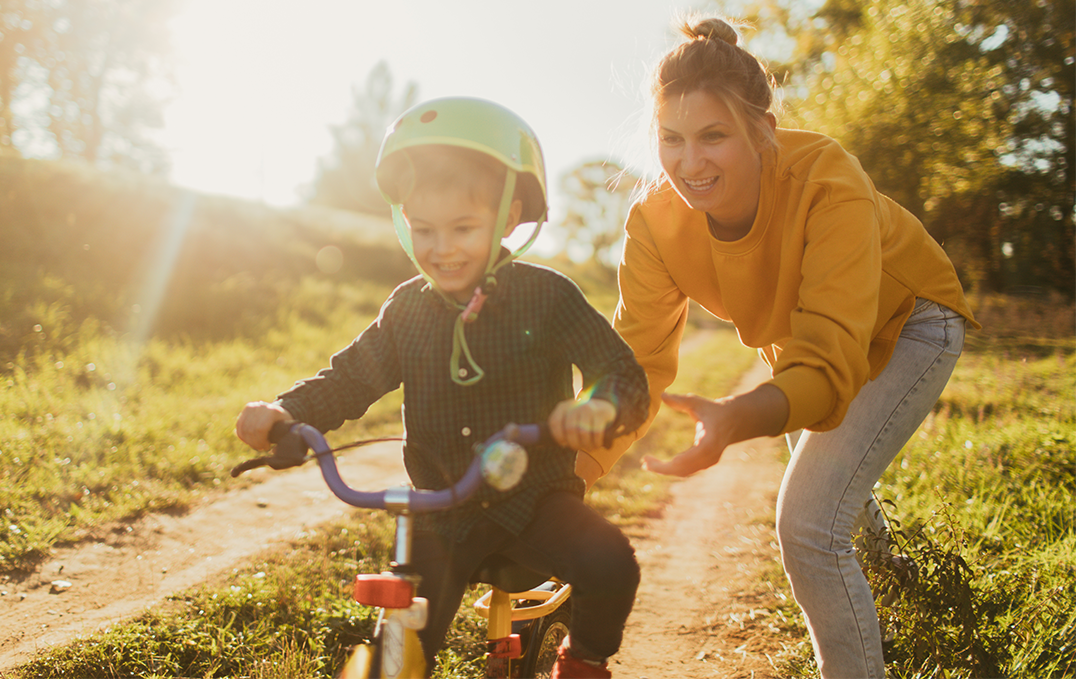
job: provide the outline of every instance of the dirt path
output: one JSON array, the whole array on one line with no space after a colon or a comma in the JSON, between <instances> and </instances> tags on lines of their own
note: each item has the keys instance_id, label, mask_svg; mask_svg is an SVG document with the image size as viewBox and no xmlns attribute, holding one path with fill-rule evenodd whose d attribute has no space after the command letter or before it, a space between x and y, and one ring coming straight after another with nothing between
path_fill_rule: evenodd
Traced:
<instances>
[{"instance_id":1,"label":"dirt path","mask_svg":"<svg viewBox=\"0 0 1076 679\"><path fill-rule=\"evenodd\" d=\"M773 602L773 591L759 590L756 574L778 557L772 523L772 511L784 466L779 460L779 447L784 445L783 439L757 439L729 447L718 465L676 484L662 518L649 524L642 534L633 537L643 574L639 592L620 653L610 662L614 676L628 679L777 678L771 659L787 640L772 626L763 607ZM761 364L745 376L737 391L746 391L768 377L768 370Z\"/></svg>"},{"instance_id":2,"label":"dirt path","mask_svg":"<svg viewBox=\"0 0 1076 679\"><path fill-rule=\"evenodd\" d=\"M762 607L773 601L771 592L759 591L756 572L776 557L771 514L782 469L774 439L759 439L729 448L718 466L676 484L663 517L633 536L643 571L639 600L630 620L622 652L611 663L616 677L656 679L710 677L776 677L769 659L785 642L770 624ZM57 550L39 572L19 582L0 582L0 674L44 648L105 627L161 602L166 597L232 568L267 547L348 510L327 492L316 466L284 473L255 470L259 484L229 493L180 517L153 515L133 524L128 531L76 547ZM341 474L358 487L373 488L404 482L399 443L370 446L341 458ZM741 382L740 392L766 379L762 364ZM72 584L59 592L50 584L59 579Z\"/></svg>"},{"instance_id":3,"label":"dirt path","mask_svg":"<svg viewBox=\"0 0 1076 679\"><path fill-rule=\"evenodd\" d=\"M227 494L183 516L151 515L131 525L127 531L110 534L107 538L74 547L57 549L37 573L23 580L0 583L0 673L50 645L66 642L78 634L94 632L162 601L167 595L189 588L248 559L275 542L301 534L305 529L344 514L349 509L329 493L315 464L287 472L272 472L261 468L248 473L262 482ZM380 488L405 482L399 442L372 445L338 458L342 477L359 488ZM71 587L59 589L51 584L56 580L69 582Z\"/></svg>"}]
</instances>

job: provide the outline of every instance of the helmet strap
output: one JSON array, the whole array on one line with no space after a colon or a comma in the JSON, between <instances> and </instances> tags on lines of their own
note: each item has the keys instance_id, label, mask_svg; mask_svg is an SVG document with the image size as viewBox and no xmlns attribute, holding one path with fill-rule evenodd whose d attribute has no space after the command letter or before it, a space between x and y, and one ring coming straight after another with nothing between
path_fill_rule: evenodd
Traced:
<instances>
[{"instance_id":1,"label":"helmet strap","mask_svg":"<svg viewBox=\"0 0 1076 679\"><path fill-rule=\"evenodd\" d=\"M487 277L493 274L507 262L511 261L512 257L505 258L502 262L498 262L500 244L507 230L507 223L517 181L517 172L508 167L494 228L494 232L488 261L485 270Z\"/></svg>"}]
</instances>

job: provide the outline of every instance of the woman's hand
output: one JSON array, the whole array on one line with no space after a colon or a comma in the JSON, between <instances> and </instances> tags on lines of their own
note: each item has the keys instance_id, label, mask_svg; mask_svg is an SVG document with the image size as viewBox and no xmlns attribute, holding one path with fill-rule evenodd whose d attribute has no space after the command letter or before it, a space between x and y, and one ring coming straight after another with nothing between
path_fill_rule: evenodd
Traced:
<instances>
[{"instance_id":1,"label":"woman's hand","mask_svg":"<svg viewBox=\"0 0 1076 679\"><path fill-rule=\"evenodd\" d=\"M237 420L236 431L238 438L256 450L261 451L269 450L272 445L268 439L269 431L277 421L284 421L293 419L289 412L277 404L259 401L247 403Z\"/></svg>"},{"instance_id":2,"label":"woman's hand","mask_svg":"<svg viewBox=\"0 0 1076 679\"><path fill-rule=\"evenodd\" d=\"M595 450L603 447L606 429L615 421L617 414L616 406L609 401L594 398L581 401L569 399L556 404L548 419L550 433L559 445L576 450Z\"/></svg>"},{"instance_id":3,"label":"woman's hand","mask_svg":"<svg viewBox=\"0 0 1076 679\"><path fill-rule=\"evenodd\" d=\"M649 471L672 476L687 477L712 466L719 461L726 447L730 444L729 435L730 426L727 399L715 401L694 395L676 395L667 393L662 395L663 402L674 409L691 416L695 422L695 438L692 446L669 460L664 461L648 455L644 457L643 466Z\"/></svg>"},{"instance_id":4,"label":"woman's hand","mask_svg":"<svg viewBox=\"0 0 1076 679\"><path fill-rule=\"evenodd\" d=\"M663 402L673 408L689 415L695 420L695 444L666 462L647 455L642 464L648 471L675 476L686 477L715 465L729 445L760 436L774 436L780 433L788 417L788 402L783 392L773 384L763 384L751 392L717 400L712 400L693 395L662 394Z\"/></svg>"}]
</instances>

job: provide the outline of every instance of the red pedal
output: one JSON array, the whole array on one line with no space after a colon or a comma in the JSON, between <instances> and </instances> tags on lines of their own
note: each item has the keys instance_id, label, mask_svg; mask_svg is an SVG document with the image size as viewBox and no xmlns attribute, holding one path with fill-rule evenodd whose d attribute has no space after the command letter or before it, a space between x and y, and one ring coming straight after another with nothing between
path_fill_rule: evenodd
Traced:
<instances>
[{"instance_id":1,"label":"red pedal","mask_svg":"<svg viewBox=\"0 0 1076 679\"><path fill-rule=\"evenodd\" d=\"M357 575L354 585L353 597L358 603L370 606L392 609L405 609L411 607L414 590L412 582L387 572L376 575Z\"/></svg>"},{"instance_id":2,"label":"red pedal","mask_svg":"<svg viewBox=\"0 0 1076 679\"><path fill-rule=\"evenodd\" d=\"M518 658L522 655L520 635L516 634L512 634L507 637L487 641L487 654L489 658L502 658L513 659Z\"/></svg>"}]
</instances>

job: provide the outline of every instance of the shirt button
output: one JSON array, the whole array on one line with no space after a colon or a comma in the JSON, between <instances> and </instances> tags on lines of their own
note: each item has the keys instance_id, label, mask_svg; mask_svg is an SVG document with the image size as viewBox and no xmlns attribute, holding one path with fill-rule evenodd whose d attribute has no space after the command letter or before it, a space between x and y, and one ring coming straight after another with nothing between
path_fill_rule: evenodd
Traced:
<instances>
[{"instance_id":1,"label":"shirt button","mask_svg":"<svg viewBox=\"0 0 1076 679\"><path fill-rule=\"evenodd\" d=\"M458 369L458 376L462 378L467 376L467 370L463 368L459 368L461 369Z\"/></svg>"},{"instance_id":2,"label":"shirt button","mask_svg":"<svg viewBox=\"0 0 1076 679\"><path fill-rule=\"evenodd\" d=\"M483 501L482 500L481 505L483 509L488 509L490 505L491 504L487 501Z\"/></svg>"},{"instance_id":3,"label":"shirt button","mask_svg":"<svg viewBox=\"0 0 1076 679\"><path fill-rule=\"evenodd\" d=\"M466 427L466 426L462 428L461 433L464 436L470 436L472 432L470 428L471 427Z\"/></svg>"}]
</instances>

